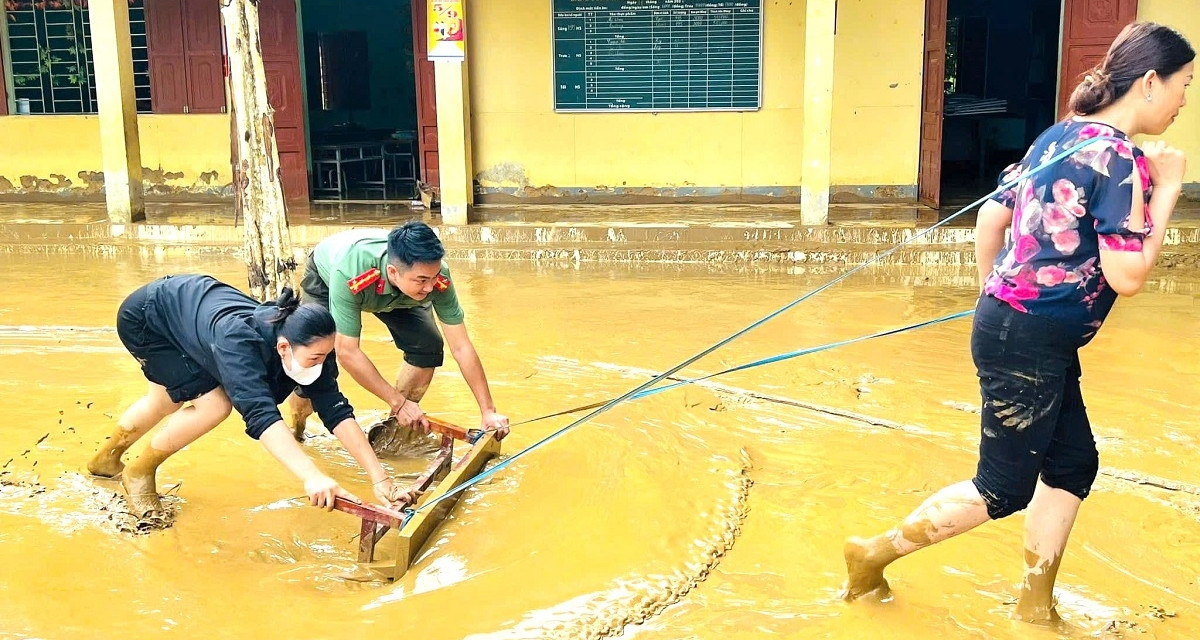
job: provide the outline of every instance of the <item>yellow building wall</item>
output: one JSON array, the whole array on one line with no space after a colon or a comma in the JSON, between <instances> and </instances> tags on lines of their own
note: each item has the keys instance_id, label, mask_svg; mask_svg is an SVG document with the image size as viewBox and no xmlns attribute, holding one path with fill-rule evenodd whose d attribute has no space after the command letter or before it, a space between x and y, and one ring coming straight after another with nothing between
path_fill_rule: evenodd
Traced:
<instances>
[{"instance_id":1,"label":"yellow building wall","mask_svg":"<svg viewBox=\"0 0 1200 640\"><path fill-rule=\"evenodd\" d=\"M766 0L764 19L763 108L754 112L554 113L552 89L552 23L549 0L473 0L468 7L474 172L483 189L532 196L620 190L633 195L718 195L733 193L799 197L803 121L804 7L803 1ZM835 117L833 183L863 185L915 185L919 114L923 0L900 0L904 7L888 8L889 18L871 17L873 0L840 0L835 61L835 110L849 112ZM878 32L884 26L904 32L885 35Z\"/></svg>"},{"instance_id":2,"label":"yellow building wall","mask_svg":"<svg viewBox=\"0 0 1200 640\"><path fill-rule=\"evenodd\" d=\"M924 0L839 0L835 46L835 72L831 150L832 164L831 182L835 185L904 185L909 188L902 193L880 193L863 195L915 197L912 187L916 184L918 171L924 46Z\"/></svg>"},{"instance_id":3,"label":"yellow building wall","mask_svg":"<svg viewBox=\"0 0 1200 640\"><path fill-rule=\"evenodd\" d=\"M1185 189L1192 197L1200 197L1200 96L1193 81L1188 97L1189 104L1182 109L1176 121L1162 136L1168 143L1184 151L1189 161L1185 181L1189 186ZM1173 27L1185 36L1195 48L1200 48L1200 4L1193 0L1139 0L1138 15L1140 20L1157 22Z\"/></svg>"},{"instance_id":4,"label":"yellow building wall","mask_svg":"<svg viewBox=\"0 0 1200 640\"><path fill-rule=\"evenodd\" d=\"M90 115L0 116L0 140L5 141L0 150L0 195L38 193L104 196L98 118ZM144 184L149 195L230 195L231 172L228 116L224 114L202 115L142 115L138 117Z\"/></svg>"}]
</instances>

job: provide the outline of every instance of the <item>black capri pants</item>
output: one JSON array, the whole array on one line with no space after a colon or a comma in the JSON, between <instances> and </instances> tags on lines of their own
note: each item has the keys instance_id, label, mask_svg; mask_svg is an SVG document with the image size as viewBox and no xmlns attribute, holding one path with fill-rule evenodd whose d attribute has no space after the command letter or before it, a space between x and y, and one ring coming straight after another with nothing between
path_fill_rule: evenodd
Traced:
<instances>
[{"instance_id":1,"label":"black capri pants","mask_svg":"<svg viewBox=\"0 0 1200 640\"><path fill-rule=\"evenodd\" d=\"M1031 500L1038 478L1051 487L1067 491L1083 500L1088 495L1099 468L1098 452L1080 389L1081 370L1077 351L1087 342L1075 330L1056 320L1017 311L1006 303L986 294L978 301L972 329L971 348L980 383L982 401L980 455L974 483L985 501L990 518L998 519L1024 509Z\"/></svg>"}]
</instances>

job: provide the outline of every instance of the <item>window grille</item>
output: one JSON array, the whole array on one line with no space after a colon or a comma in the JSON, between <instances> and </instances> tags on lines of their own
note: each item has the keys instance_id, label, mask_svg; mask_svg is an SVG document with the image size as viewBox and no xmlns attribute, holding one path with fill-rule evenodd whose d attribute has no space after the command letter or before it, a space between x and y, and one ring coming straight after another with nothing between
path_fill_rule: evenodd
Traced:
<instances>
[{"instance_id":1,"label":"window grille","mask_svg":"<svg viewBox=\"0 0 1200 640\"><path fill-rule=\"evenodd\" d=\"M97 112L95 69L92 56L87 0L4 0L13 85L13 100L29 99L31 114L85 114ZM138 112L151 112L151 97L145 15L142 0L129 0L129 10L135 92Z\"/></svg>"}]
</instances>

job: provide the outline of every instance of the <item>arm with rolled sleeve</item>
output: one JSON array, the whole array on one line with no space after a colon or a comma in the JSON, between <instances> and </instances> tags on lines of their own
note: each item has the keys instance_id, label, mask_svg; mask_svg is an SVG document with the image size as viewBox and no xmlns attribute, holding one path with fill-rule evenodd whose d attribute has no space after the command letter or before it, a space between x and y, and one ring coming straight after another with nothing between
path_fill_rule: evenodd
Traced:
<instances>
[{"instance_id":1,"label":"arm with rolled sleeve","mask_svg":"<svg viewBox=\"0 0 1200 640\"><path fill-rule=\"evenodd\" d=\"M1154 188L1148 205L1145 198L1146 189L1150 189L1148 173L1144 168L1145 159L1139 150L1135 150L1133 158L1126 158L1115 152L1108 166L1108 175L1097 172L1089 203L1089 212L1093 218L1099 243L1101 268L1104 278L1112 289L1122 296L1132 296L1141 291L1160 252L1168 223L1179 194L1179 187Z\"/></svg>"},{"instance_id":2,"label":"arm with rolled sleeve","mask_svg":"<svg viewBox=\"0 0 1200 640\"><path fill-rule=\"evenodd\" d=\"M439 321L444 325L461 325L465 320L465 314L458 299L454 283L451 278L446 291L436 292L433 297L432 304ZM450 272L448 266L443 265L442 274L449 280Z\"/></svg>"},{"instance_id":3,"label":"arm with rolled sleeve","mask_svg":"<svg viewBox=\"0 0 1200 640\"><path fill-rule=\"evenodd\" d=\"M329 290L329 310L334 319L337 333L354 338L360 337L362 325L361 316L362 312L361 303L357 295L352 292L347 284L349 277L335 269L331 273L331 280L327 283Z\"/></svg>"}]
</instances>

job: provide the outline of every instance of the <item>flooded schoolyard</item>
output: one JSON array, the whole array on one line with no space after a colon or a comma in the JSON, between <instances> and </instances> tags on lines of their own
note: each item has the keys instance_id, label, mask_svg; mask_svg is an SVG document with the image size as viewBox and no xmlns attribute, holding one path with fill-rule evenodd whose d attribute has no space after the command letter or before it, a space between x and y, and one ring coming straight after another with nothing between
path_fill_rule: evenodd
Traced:
<instances>
[{"instance_id":1,"label":"flooded schoolyard","mask_svg":"<svg viewBox=\"0 0 1200 640\"><path fill-rule=\"evenodd\" d=\"M162 274L200 271L244 288L244 266L231 251L148 247L106 251L30 249L0 253L0 396L6 423L0 462L8 461L0 492L0 638L242 637L585 638L613 635L644 638L1200 638L1200 437L1196 432L1200 269L1165 269L1138 298L1122 301L1098 339L1083 352L1084 392L1100 444L1103 468L1096 490L1082 509L1059 578L1059 608L1067 627L1048 631L1009 621L1021 569L1021 516L995 523L896 564L890 571L895 601L849 605L840 600L845 537L880 531L948 482L971 477L976 459L978 392L968 349L970 320L960 320L756 368L622 405L527 457L468 493L412 570L396 583L373 581L355 565L357 519L304 506L301 486L243 431L237 415L163 466L159 478L179 516L173 529L148 535L124 533L115 484L87 476L83 465L125 407L144 392L145 382L113 331L116 306L129 291ZM619 395L827 280L837 269L787 265L455 260L451 264L474 341L483 358L500 411L518 421ZM974 267L882 266L866 270L681 372L686 378L771 355L939 317L974 307ZM467 427L478 423L474 402L449 358L421 405L432 414ZM313 420L305 446L325 471L361 496L371 493L355 464ZM364 331L365 350L388 376L402 361L382 326L372 319ZM508 455L571 421L566 416L516 427L503 446ZM343 375L343 387L366 425L385 414L376 400Z\"/></svg>"}]
</instances>

